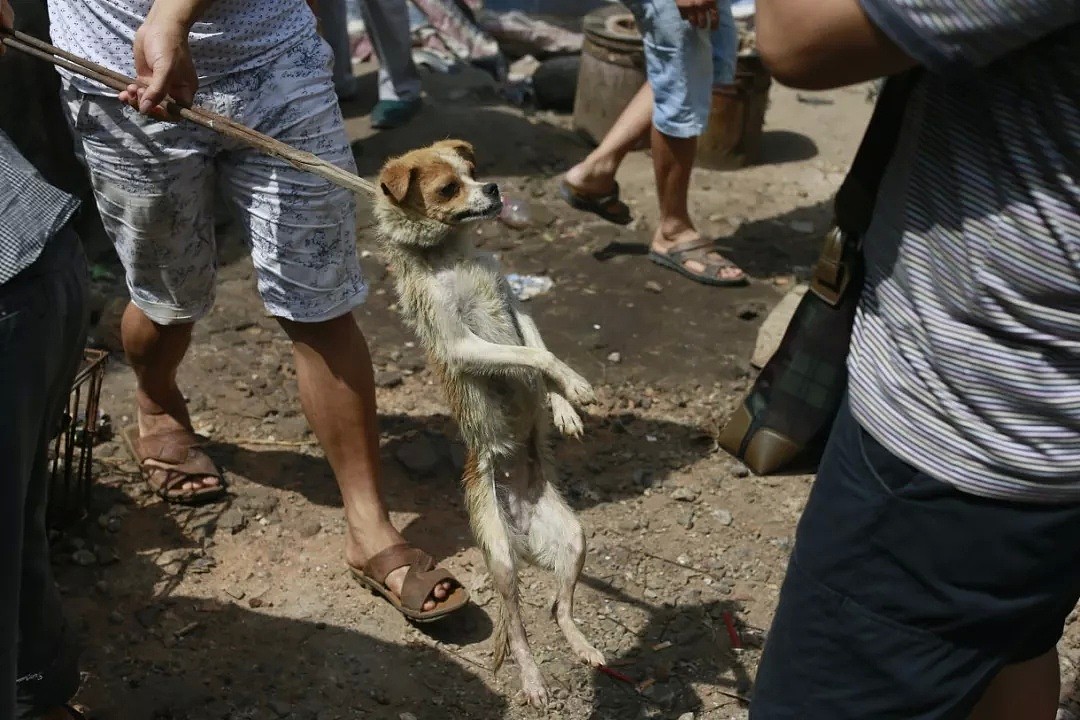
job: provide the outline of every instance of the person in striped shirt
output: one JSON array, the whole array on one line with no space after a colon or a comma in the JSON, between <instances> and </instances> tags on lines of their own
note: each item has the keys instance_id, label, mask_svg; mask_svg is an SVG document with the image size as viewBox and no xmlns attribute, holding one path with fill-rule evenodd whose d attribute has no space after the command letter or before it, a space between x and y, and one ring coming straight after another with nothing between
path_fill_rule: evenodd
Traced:
<instances>
[{"instance_id":1,"label":"person in striped shirt","mask_svg":"<svg viewBox=\"0 0 1080 720\"><path fill-rule=\"evenodd\" d=\"M759 671L750 714L753 720L875 718L1052 720L1057 712L1060 680L1055 646L1080 593L1080 1L1063 0L757 0L758 44L763 57L779 81L804 89L828 89L922 67L908 103L895 153L885 172L863 248L867 274L849 356L850 387L804 513Z\"/></svg>"}]
</instances>

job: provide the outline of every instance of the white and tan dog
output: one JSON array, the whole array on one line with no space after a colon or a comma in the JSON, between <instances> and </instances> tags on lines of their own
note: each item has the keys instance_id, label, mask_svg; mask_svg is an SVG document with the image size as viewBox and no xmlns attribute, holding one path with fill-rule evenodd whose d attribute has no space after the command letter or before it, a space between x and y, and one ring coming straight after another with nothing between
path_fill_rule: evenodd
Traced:
<instances>
[{"instance_id":1,"label":"white and tan dog","mask_svg":"<svg viewBox=\"0 0 1080 720\"><path fill-rule=\"evenodd\" d=\"M603 656L588 642L572 619L574 590L585 559L585 538L578 520L555 486L557 475L549 445L550 415L562 434L579 438L583 426L574 406L590 403L594 394L588 382L546 349L535 324L513 295L494 258L476 252L462 224L497 216L502 206L498 185L474 181L473 147L464 141L447 140L388 161L381 171L375 205L381 244L394 271L402 315L415 330L441 375L448 399L469 452L463 480L471 524L502 602L496 628L494 653L496 670L509 650L518 665L524 694L536 707L546 705L547 695L541 675L530 650L520 611L517 569L521 559L553 572L558 586L552 612L575 655L591 665L604 664Z\"/></svg>"}]
</instances>

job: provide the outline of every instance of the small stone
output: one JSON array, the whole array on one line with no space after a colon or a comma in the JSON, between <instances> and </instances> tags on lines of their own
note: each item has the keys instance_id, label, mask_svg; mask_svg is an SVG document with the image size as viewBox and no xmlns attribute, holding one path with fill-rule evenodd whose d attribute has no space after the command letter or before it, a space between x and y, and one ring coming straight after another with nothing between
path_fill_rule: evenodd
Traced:
<instances>
[{"instance_id":1,"label":"small stone","mask_svg":"<svg viewBox=\"0 0 1080 720\"><path fill-rule=\"evenodd\" d=\"M218 527L231 533L236 534L243 530L247 523L247 520L241 511L237 508L233 507L225 511L217 521Z\"/></svg>"},{"instance_id":2,"label":"small stone","mask_svg":"<svg viewBox=\"0 0 1080 720\"><path fill-rule=\"evenodd\" d=\"M611 363L616 364L621 362L621 354L618 352L612 352L607 356L607 360Z\"/></svg>"},{"instance_id":3,"label":"small stone","mask_svg":"<svg viewBox=\"0 0 1080 720\"><path fill-rule=\"evenodd\" d=\"M620 521L619 526L620 530L627 532L638 530L641 526L640 521L635 517L629 517Z\"/></svg>"},{"instance_id":4,"label":"small stone","mask_svg":"<svg viewBox=\"0 0 1080 720\"><path fill-rule=\"evenodd\" d=\"M678 720L695 720L693 712L688 712L679 716Z\"/></svg>"},{"instance_id":5,"label":"small stone","mask_svg":"<svg viewBox=\"0 0 1080 720\"><path fill-rule=\"evenodd\" d=\"M71 557L72 562L78 566L85 567L96 565L98 561L96 555L92 552L84 548L75 551Z\"/></svg>"},{"instance_id":6,"label":"small stone","mask_svg":"<svg viewBox=\"0 0 1080 720\"><path fill-rule=\"evenodd\" d=\"M162 612L160 607L151 605L143 608L135 612L135 617L139 624L148 629L156 625L158 618Z\"/></svg>"},{"instance_id":7,"label":"small stone","mask_svg":"<svg viewBox=\"0 0 1080 720\"><path fill-rule=\"evenodd\" d=\"M119 556L113 548L105 546L97 546L94 552L96 563L102 566L107 566L115 563L119 561Z\"/></svg>"},{"instance_id":8,"label":"small stone","mask_svg":"<svg viewBox=\"0 0 1080 720\"><path fill-rule=\"evenodd\" d=\"M119 625L123 624L125 619L123 614L117 610L112 610L108 615L108 619L110 623L115 625Z\"/></svg>"},{"instance_id":9,"label":"small stone","mask_svg":"<svg viewBox=\"0 0 1080 720\"><path fill-rule=\"evenodd\" d=\"M645 289L650 292L658 294L662 292L663 288L658 282L649 280L645 284Z\"/></svg>"},{"instance_id":10,"label":"small stone","mask_svg":"<svg viewBox=\"0 0 1080 720\"><path fill-rule=\"evenodd\" d=\"M317 630L324 630L327 628L327 624L325 622L319 621L318 623L317 621L316 626L315 626Z\"/></svg>"},{"instance_id":11,"label":"small stone","mask_svg":"<svg viewBox=\"0 0 1080 720\"><path fill-rule=\"evenodd\" d=\"M250 608L255 609L262 607L264 603L262 599L258 597L253 597L248 600L248 604Z\"/></svg>"},{"instance_id":12,"label":"small stone","mask_svg":"<svg viewBox=\"0 0 1080 720\"><path fill-rule=\"evenodd\" d=\"M417 720L417 716L410 712L403 712L398 715L399 720Z\"/></svg>"},{"instance_id":13,"label":"small stone","mask_svg":"<svg viewBox=\"0 0 1080 720\"><path fill-rule=\"evenodd\" d=\"M745 478L749 476L750 472L748 468L741 464L736 464L732 469L732 475L736 478Z\"/></svg>"},{"instance_id":14,"label":"small stone","mask_svg":"<svg viewBox=\"0 0 1080 720\"><path fill-rule=\"evenodd\" d=\"M94 587L97 592L103 595L108 595L111 589L108 583L104 580L100 580L95 583Z\"/></svg>"},{"instance_id":15,"label":"small stone","mask_svg":"<svg viewBox=\"0 0 1080 720\"><path fill-rule=\"evenodd\" d=\"M399 386L403 383L404 379L403 373L396 371L380 371L376 372L374 381L376 386L380 388L393 388Z\"/></svg>"},{"instance_id":16,"label":"small stone","mask_svg":"<svg viewBox=\"0 0 1080 720\"><path fill-rule=\"evenodd\" d=\"M814 223L810 221L803 221L797 220L789 223L789 227L796 232L807 234L813 233L815 228Z\"/></svg>"},{"instance_id":17,"label":"small stone","mask_svg":"<svg viewBox=\"0 0 1080 720\"><path fill-rule=\"evenodd\" d=\"M297 530L298 535L303 538L311 538L318 534L322 530L321 523L315 519L304 520L298 527Z\"/></svg>"},{"instance_id":18,"label":"small stone","mask_svg":"<svg viewBox=\"0 0 1080 720\"><path fill-rule=\"evenodd\" d=\"M420 435L413 439L402 443L395 452L395 457L409 471L420 474L430 473L439 464L439 457L430 439L425 435Z\"/></svg>"},{"instance_id":19,"label":"small stone","mask_svg":"<svg viewBox=\"0 0 1080 720\"><path fill-rule=\"evenodd\" d=\"M688 530L692 529L694 525L694 519L695 515L693 507L689 507L684 511L680 513L677 519L677 524Z\"/></svg>"},{"instance_id":20,"label":"small stone","mask_svg":"<svg viewBox=\"0 0 1080 720\"><path fill-rule=\"evenodd\" d=\"M649 471L639 468L634 470L633 479L635 484L641 486L648 488L656 484L653 475Z\"/></svg>"},{"instance_id":21,"label":"small stone","mask_svg":"<svg viewBox=\"0 0 1080 720\"><path fill-rule=\"evenodd\" d=\"M280 717L285 717L290 713L291 709L290 705L279 700L271 699L268 703L271 710Z\"/></svg>"},{"instance_id":22,"label":"small stone","mask_svg":"<svg viewBox=\"0 0 1080 720\"><path fill-rule=\"evenodd\" d=\"M697 499L699 494L698 491L687 487L676 487L671 494L671 499L682 502L692 502Z\"/></svg>"},{"instance_id":23,"label":"small stone","mask_svg":"<svg viewBox=\"0 0 1080 720\"><path fill-rule=\"evenodd\" d=\"M718 509L713 511L712 515L721 526L731 526L733 519L731 512L725 509Z\"/></svg>"}]
</instances>

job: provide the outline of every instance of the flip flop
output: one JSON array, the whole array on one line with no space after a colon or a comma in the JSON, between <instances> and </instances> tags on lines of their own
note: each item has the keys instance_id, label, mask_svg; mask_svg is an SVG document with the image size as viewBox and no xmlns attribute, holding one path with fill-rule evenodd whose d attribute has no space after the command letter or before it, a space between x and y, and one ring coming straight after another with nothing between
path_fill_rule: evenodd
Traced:
<instances>
[{"instance_id":1,"label":"flip flop","mask_svg":"<svg viewBox=\"0 0 1080 720\"><path fill-rule=\"evenodd\" d=\"M438 620L464 607L468 601L468 593L450 572L437 566L431 556L407 543L401 543L387 548L370 558L362 570L350 566L349 571L358 583L387 600L397 611L413 622L424 623ZM452 581L456 586L450 595L429 612L421 609L437 584L447 580ZM400 598L386 586L385 579L392 571L409 565Z\"/></svg>"},{"instance_id":2,"label":"flip flop","mask_svg":"<svg viewBox=\"0 0 1080 720\"><path fill-rule=\"evenodd\" d=\"M137 424L124 429L122 436L132 457L139 466L141 474L153 491L165 502L192 505L218 499L225 495L226 488L220 472L213 462L199 447L202 441L191 431L178 430L141 437ZM217 477L219 482L217 486L186 490L179 487L185 482L206 477Z\"/></svg>"},{"instance_id":3,"label":"flip flop","mask_svg":"<svg viewBox=\"0 0 1080 720\"><path fill-rule=\"evenodd\" d=\"M719 277L720 270L739 267L725 258L719 260L709 257L710 253L716 252L716 242L709 240L702 240L661 254L650 247L649 259L660 266L673 270L690 279L706 285L721 287L736 287L748 284L749 280L744 272L741 278L728 279ZM705 268L700 272L695 272L684 266L688 260L702 264Z\"/></svg>"},{"instance_id":4,"label":"flip flop","mask_svg":"<svg viewBox=\"0 0 1080 720\"><path fill-rule=\"evenodd\" d=\"M621 225L629 224L632 220L629 207L619 199L619 183L615 183L612 191L604 195L597 195L586 193L572 186L567 180L563 179L560 184L559 192L564 201L574 208L586 212L593 213L610 222Z\"/></svg>"}]
</instances>

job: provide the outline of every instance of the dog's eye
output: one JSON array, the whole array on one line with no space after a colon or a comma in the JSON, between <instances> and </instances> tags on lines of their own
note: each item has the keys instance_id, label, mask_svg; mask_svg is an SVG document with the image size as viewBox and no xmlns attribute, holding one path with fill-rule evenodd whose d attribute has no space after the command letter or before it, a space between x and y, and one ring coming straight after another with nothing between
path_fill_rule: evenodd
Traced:
<instances>
[{"instance_id":1,"label":"dog's eye","mask_svg":"<svg viewBox=\"0 0 1080 720\"><path fill-rule=\"evenodd\" d=\"M456 182L450 182L442 187L439 191L440 196L447 199L453 198L457 193L459 189L459 184Z\"/></svg>"}]
</instances>

